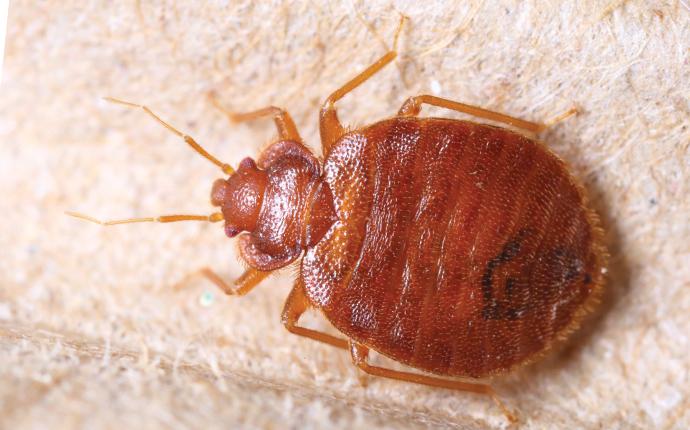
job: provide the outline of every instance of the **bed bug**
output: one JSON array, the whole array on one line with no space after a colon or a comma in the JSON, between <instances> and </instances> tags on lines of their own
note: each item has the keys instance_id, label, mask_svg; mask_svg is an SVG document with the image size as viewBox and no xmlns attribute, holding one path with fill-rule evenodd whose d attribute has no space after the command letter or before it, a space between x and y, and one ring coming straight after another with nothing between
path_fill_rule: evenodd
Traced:
<instances>
[{"instance_id":1,"label":"bed bug","mask_svg":"<svg viewBox=\"0 0 690 430\"><path fill-rule=\"evenodd\" d=\"M236 170L209 154L193 139L163 121L147 107L114 99L110 101L141 108L223 170L227 177L213 183L210 202L221 210L209 216L177 215L103 222L80 214L73 215L104 224L192 220L223 221L226 236L238 236L240 255L250 266L240 278L229 285L209 268L201 272L228 294L245 295L273 271L297 262L300 270L282 312L282 322L290 332L348 350L355 365L366 373L415 383L490 395L508 417L514 419L488 384L473 380L503 373L533 360L574 330L602 293L606 254L597 216L589 207L583 189L570 174L564 163L540 142L510 129L463 120L419 117L422 104L430 104L536 133L548 126L429 95L414 96L406 100L396 116L350 131L342 126L337 116L335 103L394 60L401 21L392 50L333 93L325 101L319 115L323 160L318 159L304 144L288 112L273 106L240 115L224 110L233 122L272 116L280 137L254 160L246 157ZM298 326L299 317L310 308L318 309L343 337ZM368 364L370 349L426 374L394 370Z\"/></svg>"}]
</instances>

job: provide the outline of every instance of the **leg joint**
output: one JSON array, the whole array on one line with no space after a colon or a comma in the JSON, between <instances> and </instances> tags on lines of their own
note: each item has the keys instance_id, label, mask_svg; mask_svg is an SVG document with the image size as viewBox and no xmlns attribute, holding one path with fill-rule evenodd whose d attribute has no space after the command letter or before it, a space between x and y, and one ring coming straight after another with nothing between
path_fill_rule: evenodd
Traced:
<instances>
[{"instance_id":1,"label":"leg joint","mask_svg":"<svg viewBox=\"0 0 690 430\"><path fill-rule=\"evenodd\" d=\"M370 372L370 367L367 362L368 353L369 351L367 347L358 344L353 341L349 341L349 347L352 361L355 366L368 373Z\"/></svg>"},{"instance_id":2,"label":"leg joint","mask_svg":"<svg viewBox=\"0 0 690 430\"><path fill-rule=\"evenodd\" d=\"M425 96L414 96L410 97L404 102L402 106L398 112L398 116L408 117L411 116L416 116L420 113L421 109L422 99Z\"/></svg>"}]
</instances>

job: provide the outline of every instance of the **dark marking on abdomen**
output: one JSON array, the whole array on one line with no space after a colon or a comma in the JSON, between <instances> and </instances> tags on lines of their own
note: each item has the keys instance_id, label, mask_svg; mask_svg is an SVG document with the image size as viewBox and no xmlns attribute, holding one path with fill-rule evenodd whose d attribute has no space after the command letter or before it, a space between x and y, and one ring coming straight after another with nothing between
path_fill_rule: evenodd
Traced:
<instances>
[{"instance_id":1,"label":"dark marking on abdomen","mask_svg":"<svg viewBox=\"0 0 690 430\"><path fill-rule=\"evenodd\" d=\"M517 292L518 288L518 280L509 276L506 279L504 291L504 299L500 301L494 296L494 282L493 278L496 269L502 265L510 261L516 257L520 251L523 241L530 233L530 229L521 229L518 234L506 243L499 254L488 262L481 281L484 304L482 311L482 317L486 320L496 320L503 319L514 320L520 318L525 309L517 307L511 307L511 303Z\"/></svg>"}]
</instances>

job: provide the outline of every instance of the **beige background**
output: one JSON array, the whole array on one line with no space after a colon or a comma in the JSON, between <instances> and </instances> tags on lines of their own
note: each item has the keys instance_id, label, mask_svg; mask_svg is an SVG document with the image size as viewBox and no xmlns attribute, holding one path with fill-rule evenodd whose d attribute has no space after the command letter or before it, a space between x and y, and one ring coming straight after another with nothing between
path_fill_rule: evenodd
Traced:
<instances>
[{"instance_id":1,"label":"beige background","mask_svg":"<svg viewBox=\"0 0 690 430\"><path fill-rule=\"evenodd\" d=\"M540 363L495 382L506 403L519 410L524 428L688 428L690 424L690 228L689 224L690 12L686 2L604 1L525 1L411 2L251 2L19 1L11 3L4 78L0 93L0 249L0 428L121 428L131 425L149 428L333 428L506 427L506 420L486 398L369 378L362 387L346 353L287 334L278 317L294 275L289 269L242 299L223 297L206 281L194 278L173 289L188 273L208 264L230 279L242 273L234 248L218 226L189 223L102 228L66 217L62 211L71 209L111 218L180 212L209 213L209 187L220 172L143 114L101 101L107 95L146 103L230 164L257 153L275 134L269 121L232 126L206 101L205 94L214 89L229 107L244 111L272 103L288 108L309 145L318 153L317 114L320 102L333 90L387 50L401 10L412 18L401 39L401 59L341 103L341 119L354 126L392 115L407 96L428 92L539 121L577 104L583 111L542 136L586 184L606 229L612 257L607 295L599 311L565 348ZM324 326L316 314L306 323Z\"/></svg>"}]
</instances>

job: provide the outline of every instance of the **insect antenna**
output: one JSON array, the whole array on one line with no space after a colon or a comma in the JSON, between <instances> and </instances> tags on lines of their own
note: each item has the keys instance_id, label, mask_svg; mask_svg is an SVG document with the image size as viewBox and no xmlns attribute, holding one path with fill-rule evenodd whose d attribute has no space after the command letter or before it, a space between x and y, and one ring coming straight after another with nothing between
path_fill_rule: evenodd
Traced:
<instances>
[{"instance_id":1,"label":"insect antenna","mask_svg":"<svg viewBox=\"0 0 690 430\"><path fill-rule=\"evenodd\" d=\"M66 211L65 213L70 216L98 224L106 226L133 223L152 222L165 223L183 221L195 221L218 222L224 220L222 213L218 212L210 215L166 215L154 217L133 218L103 221L87 215L71 211Z\"/></svg>"},{"instance_id":2,"label":"insect antenna","mask_svg":"<svg viewBox=\"0 0 690 430\"><path fill-rule=\"evenodd\" d=\"M149 222L165 223L183 221L195 221L218 222L224 219L222 213L218 212L210 215L184 215L180 214L172 215L164 215L155 217L133 218L103 221L87 215L71 211L65 211L67 215L87 221L106 226L122 224ZM146 106L133 103L109 97L104 97L105 100L112 103L119 104L132 108L140 108L170 131L182 138L190 146L198 153L219 167L225 174L232 175L235 171L229 164L223 163L209 153L191 137L181 132L168 123L163 120Z\"/></svg>"},{"instance_id":3,"label":"insect antenna","mask_svg":"<svg viewBox=\"0 0 690 430\"><path fill-rule=\"evenodd\" d=\"M229 164L221 162L215 157L209 153L190 136L181 132L168 123L163 120L146 106L117 99L110 97L104 97L104 100L112 103L119 104L132 108L140 108L170 131L182 138L190 146L198 153L219 167L220 167L223 172L229 175L233 174L235 171Z\"/></svg>"}]
</instances>

